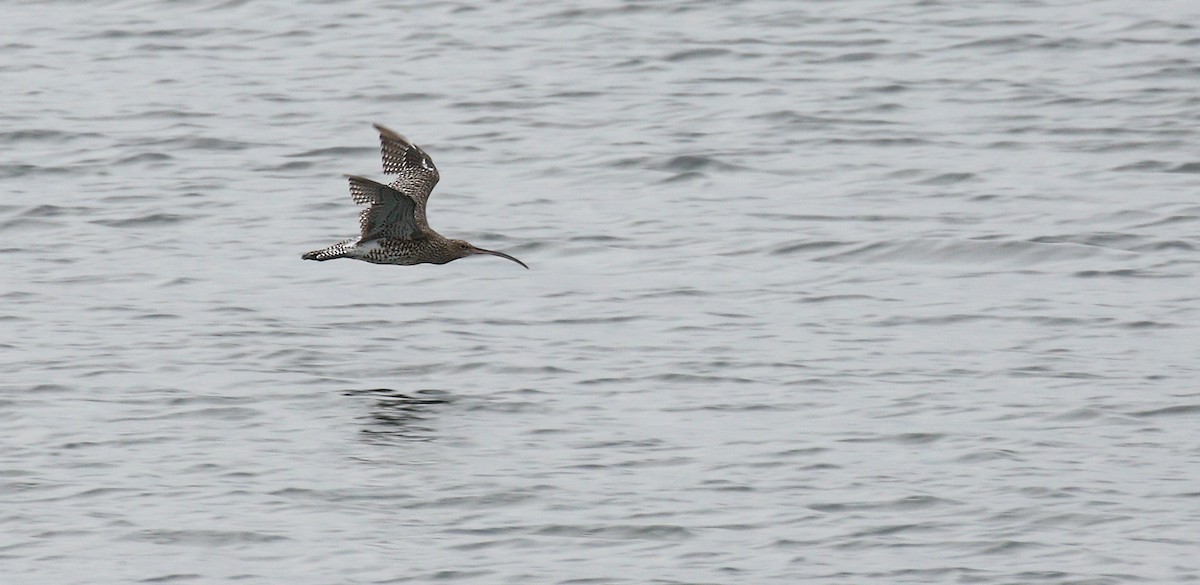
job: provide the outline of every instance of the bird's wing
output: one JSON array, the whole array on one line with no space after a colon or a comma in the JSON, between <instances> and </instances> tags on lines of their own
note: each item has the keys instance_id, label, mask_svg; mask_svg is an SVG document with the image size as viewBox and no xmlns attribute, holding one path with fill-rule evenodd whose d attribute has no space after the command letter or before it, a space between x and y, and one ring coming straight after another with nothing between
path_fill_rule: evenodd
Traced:
<instances>
[{"instance_id":1,"label":"bird's wing","mask_svg":"<svg viewBox=\"0 0 1200 585\"><path fill-rule=\"evenodd\" d=\"M385 173L399 176L389 187L409 195L419 206L423 208L440 176L431 158L420 148L403 136L379 124L373 125L380 133L383 167Z\"/></svg>"},{"instance_id":2,"label":"bird's wing","mask_svg":"<svg viewBox=\"0 0 1200 585\"><path fill-rule=\"evenodd\" d=\"M416 203L408 194L359 176L348 176L352 198L356 203L370 205L360 213L361 241L384 237L408 239L421 236L423 231L416 217L418 207Z\"/></svg>"}]
</instances>

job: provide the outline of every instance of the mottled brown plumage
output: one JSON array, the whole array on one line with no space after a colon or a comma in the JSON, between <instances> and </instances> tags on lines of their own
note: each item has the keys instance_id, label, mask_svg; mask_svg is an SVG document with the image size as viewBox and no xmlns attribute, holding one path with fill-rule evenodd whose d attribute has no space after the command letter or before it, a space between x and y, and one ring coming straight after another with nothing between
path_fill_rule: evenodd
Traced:
<instances>
[{"instance_id":1,"label":"mottled brown plumage","mask_svg":"<svg viewBox=\"0 0 1200 585\"><path fill-rule=\"evenodd\" d=\"M506 258L528 268L523 262L507 254L475 247L466 241L446 238L429 227L425 210L428 199L440 176L431 158L420 148L398 133L376 124L381 140L384 173L399 175L391 185L384 185L359 176L348 176L351 194L355 203L369 205L360 213L360 236L303 255L302 259L322 261L340 258L351 258L379 264L411 265L425 263L442 264L471 255L484 254Z\"/></svg>"}]
</instances>

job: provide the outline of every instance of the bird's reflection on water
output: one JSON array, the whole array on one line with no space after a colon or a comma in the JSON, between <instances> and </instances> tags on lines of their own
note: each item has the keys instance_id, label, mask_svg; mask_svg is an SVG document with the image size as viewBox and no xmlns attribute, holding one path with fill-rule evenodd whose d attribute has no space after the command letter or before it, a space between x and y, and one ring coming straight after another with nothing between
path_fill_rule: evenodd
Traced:
<instances>
[{"instance_id":1,"label":"bird's reflection on water","mask_svg":"<svg viewBox=\"0 0 1200 585\"><path fill-rule=\"evenodd\" d=\"M347 390L344 394L348 396L365 396L373 399L369 412L360 419L365 423L362 432L365 439L372 442L391 443L418 441L432 441L435 437L435 429L427 423L435 414L440 405L448 404L453 400L449 392L433 389L424 389L406 393L394 389L378 388L379 389Z\"/></svg>"}]
</instances>

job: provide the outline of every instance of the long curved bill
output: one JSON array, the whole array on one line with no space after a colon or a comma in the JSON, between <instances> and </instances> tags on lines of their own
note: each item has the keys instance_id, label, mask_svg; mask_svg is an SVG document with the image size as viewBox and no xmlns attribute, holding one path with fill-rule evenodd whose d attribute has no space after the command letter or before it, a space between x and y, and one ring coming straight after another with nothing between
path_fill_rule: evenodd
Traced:
<instances>
[{"instance_id":1,"label":"long curved bill","mask_svg":"<svg viewBox=\"0 0 1200 585\"><path fill-rule=\"evenodd\" d=\"M521 261L512 256L501 252L489 250L472 246L472 251L476 254L482 254L493 255L510 260L519 264L529 270L529 267Z\"/></svg>"}]
</instances>

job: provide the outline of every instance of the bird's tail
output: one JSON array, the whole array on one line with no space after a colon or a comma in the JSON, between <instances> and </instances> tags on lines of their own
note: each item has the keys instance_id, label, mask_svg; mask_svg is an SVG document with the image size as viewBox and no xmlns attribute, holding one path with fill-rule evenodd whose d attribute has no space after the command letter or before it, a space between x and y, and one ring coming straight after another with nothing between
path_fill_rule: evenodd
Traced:
<instances>
[{"instance_id":1,"label":"bird's tail","mask_svg":"<svg viewBox=\"0 0 1200 585\"><path fill-rule=\"evenodd\" d=\"M323 249L311 251L303 255L302 259L306 260L325 261L345 257L347 254L345 243L338 243Z\"/></svg>"}]
</instances>

